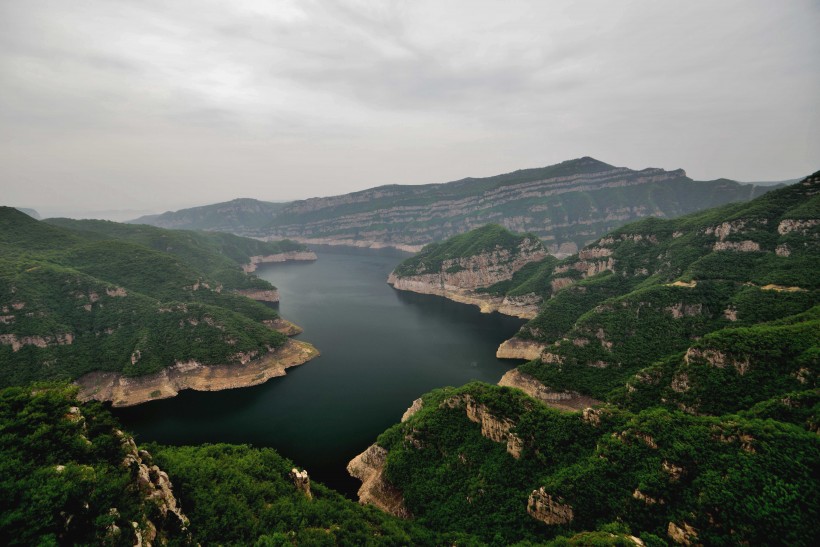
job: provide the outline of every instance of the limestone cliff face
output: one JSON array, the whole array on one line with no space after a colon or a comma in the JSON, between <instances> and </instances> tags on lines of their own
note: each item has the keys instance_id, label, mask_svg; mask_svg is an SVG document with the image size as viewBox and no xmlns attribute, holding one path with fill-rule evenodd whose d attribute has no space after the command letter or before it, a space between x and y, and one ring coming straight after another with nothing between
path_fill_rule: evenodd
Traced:
<instances>
[{"instance_id":1,"label":"limestone cliff face","mask_svg":"<svg viewBox=\"0 0 820 547\"><path fill-rule=\"evenodd\" d=\"M512 432L516 425L514 421L507 418L500 418L491 413L487 406L477 402L468 394L449 398L441 404L450 408L464 407L467 416L470 421L480 424L482 436L495 442L505 444L507 452L516 459L520 458L524 445L522 439Z\"/></svg>"},{"instance_id":2,"label":"limestone cliff face","mask_svg":"<svg viewBox=\"0 0 820 547\"><path fill-rule=\"evenodd\" d=\"M561 500L547 493L543 487L530 493L528 501L527 510L528 514L537 520L549 525L567 524L574 519L574 512L572 507Z\"/></svg>"},{"instance_id":3,"label":"limestone cliff face","mask_svg":"<svg viewBox=\"0 0 820 547\"><path fill-rule=\"evenodd\" d=\"M577 411L602 404L601 401L570 391L556 391L549 388L530 375L515 369L506 372L497 385L517 388L548 406L565 411Z\"/></svg>"},{"instance_id":4,"label":"limestone cliff face","mask_svg":"<svg viewBox=\"0 0 820 547\"><path fill-rule=\"evenodd\" d=\"M278 289L238 289L233 292L251 299L264 302L273 302L271 303L279 302L280 297Z\"/></svg>"},{"instance_id":5,"label":"limestone cliff face","mask_svg":"<svg viewBox=\"0 0 820 547\"><path fill-rule=\"evenodd\" d=\"M256 271L259 264L272 263L279 263L289 261L312 261L317 260L316 254L311 251L289 251L291 252L280 253L269 255L252 256L247 264L242 266L244 273L250 273Z\"/></svg>"},{"instance_id":6,"label":"limestone cliff face","mask_svg":"<svg viewBox=\"0 0 820 547\"><path fill-rule=\"evenodd\" d=\"M362 485L358 491L359 501L362 505L368 504L372 505L383 511L401 518L412 518L412 514L406 507L400 490L388 482L383 476L388 451L375 443L348 463L347 470L350 475L362 481Z\"/></svg>"},{"instance_id":7,"label":"limestone cliff face","mask_svg":"<svg viewBox=\"0 0 820 547\"><path fill-rule=\"evenodd\" d=\"M680 208L680 203L657 203L649 197L652 188L662 185L676 188L693 184L683 170L667 171L652 168L639 171L615 167L590 158L580 158L550 168L527 170L488 179L467 179L450 183L419 186L386 186L345 195L296 201L284 207L265 230L272 236L306 242L343 242L347 245L364 242L389 246L419 246L466 232L489 222L497 222L514 231L535 233L547 242L551 253L565 256L576 252L580 246L609 230L634 219L646 216L670 216L689 212ZM606 192L633 186L637 194L647 193L647 198L631 204L605 199ZM582 194L590 196L587 202L596 206L580 205L572 198ZM718 204L710 202L694 204L694 210Z\"/></svg>"},{"instance_id":8,"label":"limestone cliff face","mask_svg":"<svg viewBox=\"0 0 820 547\"><path fill-rule=\"evenodd\" d=\"M547 346L545 344L532 340L520 338L512 338L502 343L499 347L496 354L497 358L502 359L521 359L529 361L535 359L540 358Z\"/></svg>"},{"instance_id":9,"label":"limestone cliff face","mask_svg":"<svg viewBox=\"0 0 820 547\"><path fill-rule=\"evenodd\" d=\"M82 400L112 401L115 407L130 406L146 402L176 396L180 390L214 391L259 385L271 378L284 375L287 368L299 365L319 356L319 351L309 343L289 339L285 345L258 359L248 359L241 363L226 365L205 365L195 361L178 362L157 373L136 377L128 377L112 372L91 372L74 381L81 388L78 397Z\"/></svg>"},{"instance_id":10,"label":"limestone cliff face","mask_svg":"<svg viewBox=\"0 0 820 547\"><path fill-rule=\"evenodd\" d=\"M152 545L155 541L160 544L164 544L162 536L164 530L181 530L183 537L187 536L190 542L190 535L187 530L189 521L182 511L172 489L172 485L167 473L152 463L152 457L147 451L138 449L132 437L125 434L118 430L114 431L126 452L122 465L131 470L132 475L135 479L136 487L143 499L157 509L149 513L150 518L141 523L132 523L136 537L135 545Z\"/></svg>"},{"instance_id":11,"label":"limestone cliff face","mask_svg":"<svg viewBox=\"0 0 820 547\"><path fill-rule=\"evenodd\" d=\"M475 305L484 313L498 312L522 318L533 318L537 313L542 298L535 294L510 297L502 297L476 292L476 289L485 288L500 282L510 280L516 272L529 263L539 261L546 257L547 253L541 242L534 238L524 238L514 250L498 248L472 256L443 260L437 272L430 273L421 265L411 274L397 274L395 270L389 276L387 282L398 290L441 296L457 302Z\"/></svg>"}]
</instances>

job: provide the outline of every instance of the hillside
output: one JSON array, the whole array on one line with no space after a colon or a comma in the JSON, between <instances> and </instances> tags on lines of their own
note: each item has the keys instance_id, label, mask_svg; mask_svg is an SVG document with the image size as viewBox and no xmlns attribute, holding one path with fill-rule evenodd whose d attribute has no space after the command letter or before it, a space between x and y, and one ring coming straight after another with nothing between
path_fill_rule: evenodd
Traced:
<instances>
[{"instance_id":1,"label":"hillside","mask_svg":"<svg viewBox=\"0 0 820 547\"><path fill-rule=\"evenodd\" d=\"M276 289L267 282L242 272L255 253L275 253L294 247L293 243L269 244L223 234L206 235L100 221L37 221L11 208L0 208L0 313L0 386L20 385L39 380L74 380L96 371L126 377L141 377L146 385L157 384L149 392L152 398L175 395L174 387L161 376L181 363L211 365L248 366L269 355L271 374L283 373L273 357L293 346L314 350L304 343L290 342L277 330L283 323L273 309L242 295L247 294L264 299L277 300ZM120 404L139 402L124 396ZM86 396L97 396L93 383Z\"/></svg>"},{"instance_id":2,"label":"hillside","mask_svg":"<svg viewBox=\"0 0 820 547\"><path fill-rule=\"evenodd\" d=\"M436 530L468 532L489 543L544 542L559 535L571 536L584 530L615 531L639 537L646 545L683 544L813 545L816 539L818 485L814 475L820 466L820 442L816 434L785 422L737 416L702 417L656 408L631 412L611 406L571 413L555 410L537 403L517 390L476 383L461 387L436 390L417 400L403 422L388 429L364 455L371 464L368 480L380 482L374 503L390 500L418 523ZM595 545L637 545L635 541L602 534Z\"/></svg>"},{"instance_id":3,"label":"hillside","mask_svg":"<svg viewBox=\"0 0 820 547\"><path fill-rule=\"evenodd\" d=\"M541 241L533 234L515 235L499 225L491 224L454 237L440 243L432 243L426 246L416 255L402 262L388 277L388 283L399 290L442 296L458 302L475 304L484 312L499 311L506 314L532 319L537 313L540 297L532 298L499 297L488 293L486 288L507 283L521 270L534 263L553 263L556 259L549 257Z\"/></svg>"},{"instance_id":4,"label":"hillside","mask_svg":"<svg viewBox=\"0 0 820 547\"><path fill-rule=\"evenodd\" d=\"M485 289L497 297L528 294L544 299L538 315L499 349L499 356L530 359L503 377L500 387L477 383L432 391L415 402L402 419L348 466L350 473L363 481L359 499L433 528L470 532L487 542L537 541L595 530L601 543L616 542L613 532L638 536L647 544L758 544L813 545L818 539L813 525L818 515L816 472L820 469L820 385L820 172L744 204L732 204L671 220L647 219L616 229L565 260L543 259L520 269L510 278ZM419 267L419 258L399 266L397 272Z\"/></svg>"},{"instance_id":5,"label":"hillside","mask_svg":"<svg viewBox=\"0 0 820 547\"><path fill-rule=\"evenodd\" d=\"M147 224L163 228L230 232L242 235L255 233L259 228L269 223L271 218L287 204L266 202L248 198L240 198L231 201L186 209L174 212L169 211L161 214L144 216L129 222L135 224Z\"/></svg>"},{"instance_id":6,"label":"hillside","mask_svg":"<svg viewBox=\"0 0 820 547\"><path fill-rule=\"evenodd\" d=\"M241 207L234 202L164 214L161 219L144 217L135 221L167 227L211 229L277 239L288 238L310 243L339 244L376 247L389 246L413 250L490 223L497 223L512 231L533 233L543 239L551 253L565 256L607 232L632 220L648 216L673 217L729 202L746 201L771 189L723 179L705 182L693 181L682 170L668 171L651 167L638 171L610 165L588 157L541 168L528 169L486 178L469 178L447 183L406 186L390 185L338 196L295 201L271 212L263 202L248 203L241 199ZM260 222L267 213L267 222Z\"/></svg>"}]
</instances>

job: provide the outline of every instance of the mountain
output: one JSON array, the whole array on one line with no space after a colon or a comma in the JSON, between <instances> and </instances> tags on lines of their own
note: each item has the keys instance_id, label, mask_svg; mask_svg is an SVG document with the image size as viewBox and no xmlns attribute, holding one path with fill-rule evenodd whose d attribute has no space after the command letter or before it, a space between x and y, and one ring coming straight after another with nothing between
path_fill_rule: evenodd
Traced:
<instances>
[{"instance_id":1,"label":"mountain","mask_svg":"<svg viewBox=\"0 0 820 547\"><path fill-rule=\"evenodd\" d=\"M286 204L260 201L248 198L240 198L231 201L210 205L191 208L178 211L140 217L129 222L135 224L147 224L163 228L217 231L236 233L241 235L256 233L259 228L267 224Z\"/></svg>"},{"instance_id":2,"label":"mountain","mask_svg":"<svg viewBox=\"0 0 820 547\"><path fill-rule=\"evenodd\" d=\"M349 463L349 472L363 481L359 499L433 528L470 532L487 542L535 541L589 530L637 534L645 544L771 543L809 546L818 540L812 524L820 513L814 476L820 467L820 276L820 171L791 186L775 190L746 203L727 205L674 219L646 219L615 229L563 261L549 257L527 264L493 285L453 287L473 296L540 298L539 313L499 349L499 356L529 359L492 386L478 383L433 391L416 400L400 422L378 437L375 444ZM445 254L452 263L470 264L491 249L503 249L512 236L492 226L431 246L396 268L392 277L413 276L432 257ZM444 263L431 263L435 272L445 275ZM480 248L461 244L481 239Z\"/></svg>"},{"instance_id":3,"label":"mountain","mask_svg":"<svg viewBox=\"0 0 820 547\"><path fill-rule=\"evenodd\" d=\"M279 299L274 286L245 272L256 261L302 247L292 243L266 243L225 234L206 234L118 224L106 221L37 220L4 206L0 212L0 386L19 385L41 380L77 380L84 388L84 396L106 398L122 405L169 396L186 387L203 388L194 380L207 375L209 388L242 383L242 370L260 381L281 373L304 353L303 361L316 354L310 345L289 340L276 329L289 330L273 309L243 295L269 300Z\"/></svg>"},{"instance_id":4,"label":"mountain","mask_svg":"<svg viewBox=\"0 0 820 547\"><path fill-rule=\"evenodd\" d=\"M543 239L552 254L567 255L612 229L636 219L648 216L673 217L729 202L749 200L771 189L725 180L699 182L688 178L683 170L644 169L639 171L613 166L585 156L548 167L523 170L486 178L468 178L448 183L406 186L390 185L333 197L307 199L284 204L269 214L260 209L268 205L258 201L243 208L229 203L165 214L163 220L142 217L137 221L169 227L214 229L273 239L289 238L308 243L382 247L389 246L415 251L428 243L441 240L490 223L497 223L512 231L534 233ZM203 216L209 219L207 224L202 223Z\"/></svg>"}]
</instances>

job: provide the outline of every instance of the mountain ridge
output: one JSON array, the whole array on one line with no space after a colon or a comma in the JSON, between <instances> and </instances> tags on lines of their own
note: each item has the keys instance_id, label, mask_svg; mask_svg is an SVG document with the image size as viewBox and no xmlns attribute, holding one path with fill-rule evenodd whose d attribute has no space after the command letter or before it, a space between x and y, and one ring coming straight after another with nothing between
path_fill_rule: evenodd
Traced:
<instances>
[{"instance_id":1,"label":"mountain ridge","mask_svg":"<svg viewBox=\"0 0 820 547\"><path fill-rule=\"evenodd\" d=\"M271 240L287 238L305 243L381 247L389 246L415 251L428 243L441 240L490 222L496 222L513 231L534 233L543 239L553 254L567 255L604 233L631 220L647 216L672 217L732 201L748 200L770 189L724 180L701 182L690 179L682 169L668 171L658 168L632 169L614 166L587 156L548 166L525 169L488 177L470 177L449 182L418 185L384 185L336 196L310 198L282 204L277 210L254 211L245 224L229 202L164 214L163 219L142 217L133 221L178 228L185 227L230 231L243 235ZM226 221L217 211L226 207L231 221ZM247 206L265 209L263 201ZM200 217L212 217L207 226Z\"/></svg>"}]
</instances>

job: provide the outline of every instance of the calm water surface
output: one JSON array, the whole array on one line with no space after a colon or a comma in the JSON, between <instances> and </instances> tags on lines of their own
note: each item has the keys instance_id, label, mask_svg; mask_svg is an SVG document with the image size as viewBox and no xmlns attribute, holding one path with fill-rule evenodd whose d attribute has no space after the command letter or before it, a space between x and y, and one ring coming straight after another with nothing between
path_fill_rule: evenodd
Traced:
<instances>
[{"instance_id":1,"label":"calm water surface","mask_svg":"<svg viewBox=\"0 0 820 547\"><path fill-rule=\"evenodd\" d=\"M155 441L168 444L241 443L272 447L309 471L311 477L352 496L360 484L345 473L346 463L375 440L376 436L398 420L415 398L436 387L461 385L475 379L495 383L513 364L494 358L496 347L519 328L523 321L495 314L481 314L476 307L451 302L442 298L395 291L385 283L388 274L403 258L372 252L319 251L317 262L267 265L256 273L280 288L280 315L305 328L298 338L313 343L323 355L260 386L217 392L182 391L177 397L115 411L127 428L136 434L139 441Z\"/></svg>"}]
</instances>

